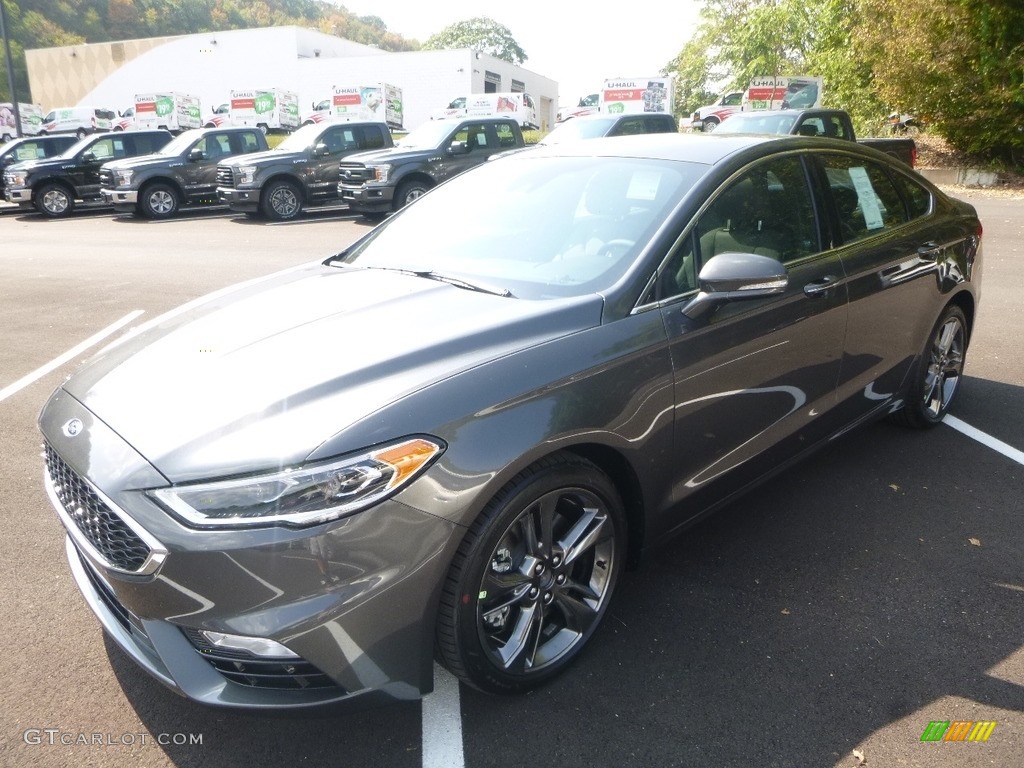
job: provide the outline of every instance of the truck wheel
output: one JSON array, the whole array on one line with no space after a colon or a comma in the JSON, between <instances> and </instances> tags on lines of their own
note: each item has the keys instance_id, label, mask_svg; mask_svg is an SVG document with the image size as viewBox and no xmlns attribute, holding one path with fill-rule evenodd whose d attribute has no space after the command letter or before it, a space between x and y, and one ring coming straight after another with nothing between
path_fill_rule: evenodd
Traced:
<instances>
[{"instance_id":1,"label":"truck wheel","mask_svg":"<svg viewBox=\"0 0 1024 768\"><path fill-rule=\"evenodd\" d=\"M50 183L40 187L34 196L35 206L38 212L51 218L59 218L70 214L74 207L74 200L67 188L60 184Z\"/></svg>"},{"instance_id":2,"label":"truck wheel","mask_svg":"<svg viewBox=\"0 0 1024 768\"><path fill-rule=\"evenodd\" d=\"M302 208L302 202L299 191L293 182L282 180L271 183L264 191L261 202L261 207L265 216L269 219L281 221L293 219L298 216Z\"/></svg>"},{"instance_id":3,"label":"truck wheel","mask_svg":"<svg viewBox=\"0 0 1024 768\"><path fill-rule=\"evenodd\" d=\"M704 132L712 132L718 127L719 121L712 118L704 120L702 130Z\"/></svg>"},{"instance_id":4,"label":"truck wheel","mask_svg":"<svg viewBox=\"0 0 1024 768\"><path fill-rule=\"evenodd\" d=\"M269 132L269 128L267 124L258 124L258 129L266 136Z\"/></svg>"},{"instance_id":5,"label":"truck wheel","mask_svg":"<svg viewBox=\"0 0 1024 768\"><path fill-rule=\"evenodd\" d=\"M84 138L87 134L87 131L83 128L81 128L76 131L76 137L80 140Z\"/></svg>"},{"instance_id":6,"label":"truck wheel","mask_svg":"<svg viewBox=\"0 0 1024 768\"><path fill-rule=\"evenodd\" d=\"M143 215L151 219L165 219L171 217L177 212L179 205L179 197L177 191L170 185L163 183L154 183L147 186L140 196L138 206Z\"/></svg>"},{"instance_id":7,"label":"truck wheel","mask_svg":"<svg viewBox=\"0 0 1024 768\"><path fill-rule=\"evenodd\" d=\"M429 183L418 180L407 180L399 185L396 192L394 200L394 210L396 211L402 208L428 192L432 186Z\"/></svg>"}]
</instances>

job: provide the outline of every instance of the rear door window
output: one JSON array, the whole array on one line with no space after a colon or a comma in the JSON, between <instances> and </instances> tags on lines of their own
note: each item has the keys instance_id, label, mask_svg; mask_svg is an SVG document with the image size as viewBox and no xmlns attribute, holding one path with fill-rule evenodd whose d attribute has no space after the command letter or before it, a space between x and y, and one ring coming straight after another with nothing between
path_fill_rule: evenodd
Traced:
<instances>
[{"instance_id":1,"label":"rear door window","mask_svg":"<svg viewBox=\"0 0 1024 768\"><path fill-rule=\"evenodd\" d=\"M841 155L825 155L821 157L838 218L840 232L843 243L855 242L901 225L909 220L901 196L891 178L881 166L864 158Z\"/></svg>"}]
</instances>

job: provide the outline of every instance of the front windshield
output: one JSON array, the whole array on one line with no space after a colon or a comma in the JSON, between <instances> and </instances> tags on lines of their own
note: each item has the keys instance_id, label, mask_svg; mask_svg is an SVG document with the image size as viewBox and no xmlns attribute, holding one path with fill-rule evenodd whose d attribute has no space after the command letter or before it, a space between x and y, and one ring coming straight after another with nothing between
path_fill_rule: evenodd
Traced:
<instances>
[{"instance_id":1,"label":"front windshield","mask_svg":"<svg viewBox=\"0 0 1024 768\"><path fill-rule=\"evenodd\" d=\"M738 134L742 133L765 134L789 134L796 119L794 115L776 114L763 114L751 113L730 116L717 127L715 133Z\"/></svg>"},{"instance_id":2,"label":"front windshield","mask_svg":"<svg viewBox=\"0 0 1024 768\"><path fill-rule=\"evenodd\" d=\"M303 151L312 147L314 142L324 130L324 126L317 124L311 124L302 127L295 131L280 143L276 148L283 151Z\"/></svg>"},{"instance_id":3,"label":"front windshield","mask_svg":"<svg viewBox=\"0 0 1024 768\"><path fill-rule=\"evenodd\" d=\"M452 130L454 123L442 121L432 121L425 123L402 138L397 145L405 149L428 148L436 147Z\"/></svg>"},{"instance_id":4,"label":"front windshield","mask_svg":"<svg viewBox=\"0 0 1024 768\"><path fill-rule=\"evenodd\" d=\"M607 118L592 119L574 118L560 124L538 143L548 145L599 137L604 136L614 123L616 118L612 117Z\"/></svg>"},{"instance_id":5,"label":"front windshield","mask_svg":"<svg viewBox=\"0 0 1024 768\"><path fill-rule=\"evenodd\" d=\"M187 149L190 145L199 140L202 134L202 129L194 129L183 132L173 139L155 154L170 156L175 156L179 155Z\"/></svg>"},{"instance_id":6,"label":"front windshield","mask_svg":"<svg viewBox=\"0 0 1024 768\"><path fill-rule=\"evenodd\" d=\"M547 299L585 295L607 289L625 274L668 214L707 169L698 163L614 157L535 157L526 153L477 167L438 187L383 224L339 260L354 267L391 269L446 276L525 299Z\"/></svg>"}]
</instances>

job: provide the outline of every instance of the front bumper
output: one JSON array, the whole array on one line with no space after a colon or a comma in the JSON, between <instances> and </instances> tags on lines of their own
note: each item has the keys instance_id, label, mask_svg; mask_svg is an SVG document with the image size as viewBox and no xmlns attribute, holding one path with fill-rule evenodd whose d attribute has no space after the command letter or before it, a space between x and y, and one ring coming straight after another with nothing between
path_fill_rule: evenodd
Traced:
<instances>
[{"instance_id":1,"label":"front bumper","mask_svg":"<svg viewBox=\"0 0 1024 768\"><path fill-rule=\"evenodd\" d=\"M260 199L260 189L242 189L230 187L217 187L217 194L218 200L229 207L229 209L239 211L249 212L258 210Z\"/></svg>"},{"instance_id":2,"label":"front bumper","mask_svg":"<svg viewBox=\"0 0 1024 768\"><path fill-rule=\"evenodd\" d=\"M372 186L368 185L352 186L338 183L338 195L341 200L349 205L350 210L361 212L385 212L391 210L394 192L394 188L390 186Z\"/></svg>"},{"instance_id":3,"label":"front bumper","mask_svg":"<svg viewBox=\"0 0 1024 768\"><path fill-rule=\"evenodd\" d=\"M138 190L133 190L101 189L100 193L104 203L116 206L128 206L135 207L138 201Z\"/></svg>"},{"instance_id":4,"label":"front bumper","mask_svg":"<svg viewBox=\"0 0 1024 768\"><path fill-rule=\"evenodd\" d=\"M63 509L49 471L43 480L68 534L66 552L77 586L109 636L143 669L179 694L207 705L257 709L294 708L349 702L363 704L418 698L432 689L434 619L441 584L459 538L457 526L392 499L339 521L307 529L270 528L206 532L186 527L134 489L152 486L159 473L79 403L59 389L44 408L39 421L50 451L67 471L57 477L59 484L78 483L76 502L91 488L108 507L101 545L93 548L81 541L98 527L93 511ZM145 533L146 541L161 556L138 567L118 567L104 558L111 532L117 537L121 521ZM259 657L216 649L204 642L199 630L270 639L283 645L299 657ZM83 423L78 437L67 437L62 427L75 418Z\"/></svg>"},{"instance_id":5,"label":"front bumper","mask_svg":"<svg viewBox=\"0 0 1024 768\"><path fill-rule=\"evenodd\" d=\"M32 188L7 188L5 191L5 198L7 202L23 204L26 203L31 203L33 197Z\"/></svg>"}]
</instances>

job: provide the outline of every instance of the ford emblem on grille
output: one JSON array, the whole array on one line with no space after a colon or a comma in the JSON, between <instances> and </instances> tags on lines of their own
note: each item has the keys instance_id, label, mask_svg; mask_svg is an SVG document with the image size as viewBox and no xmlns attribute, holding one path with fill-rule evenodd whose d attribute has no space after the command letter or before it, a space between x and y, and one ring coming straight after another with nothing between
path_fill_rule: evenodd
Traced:
<instances>
[{"instance_id":1,"label":"ford emblem on grille","mask_svg":"<svg viewBox=\"0 0 1024 768\"><path fill-rule=\"evenodd\" d=\"M80 433L83 430L84 426L83 422L77 418L72 418L63 425L62 430L65 435L69 437L74 437Z\"/></svg>"}]
</instances>

